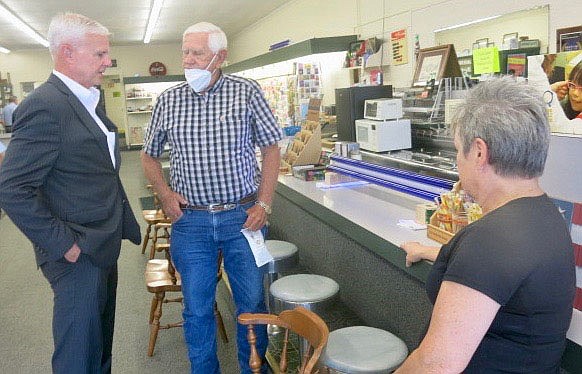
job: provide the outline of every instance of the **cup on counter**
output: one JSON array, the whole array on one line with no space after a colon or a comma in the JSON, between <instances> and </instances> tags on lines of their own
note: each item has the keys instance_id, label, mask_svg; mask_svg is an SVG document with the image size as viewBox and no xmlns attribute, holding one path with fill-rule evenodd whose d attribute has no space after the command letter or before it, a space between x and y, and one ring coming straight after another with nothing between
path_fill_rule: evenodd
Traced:
<instances>
[{"instance_id":1,"label":"cup on counter","mask_svg":"<svg viewBox=\"0 0 582 374\"><path fill-rule=\"evenodd\" d=\"M446 211L437 211L436 215L438 224L438 227L448 232L453 232L452 229L452 215L450 212Z\"/></svg>"},{"instance_id":2,"label":"cup on counter","mask_svg":"<svg viewBox=\"0 0 582 374\"><path fill-rule=\"evenodd\" d=\"M452 215L452 229L455 234L461 230L464 227L468 225L468 213L464 211L462 212L453 212Z\"/></svg>"},{"instance_id":3,"label":"cup on counter","mask_svg":"<svg viewBox=\"0 0 582 374\"><path fill-rule=\"evenodd\" d=\"M345 157L351 157L352 154L359 154L360 146L359 148L359 143L355 142L344 141L340 141L335 143L335 148L334 150L336 154Z\"/></svg>"}]
</instances>

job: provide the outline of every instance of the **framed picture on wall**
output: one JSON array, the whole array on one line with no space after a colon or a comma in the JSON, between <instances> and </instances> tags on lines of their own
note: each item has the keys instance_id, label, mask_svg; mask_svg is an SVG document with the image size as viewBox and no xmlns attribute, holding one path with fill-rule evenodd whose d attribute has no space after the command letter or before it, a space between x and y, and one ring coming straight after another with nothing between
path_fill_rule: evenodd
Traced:
<instances>
[{"instance_id":1,"label":"framed picture on wall","mask_svg":"<svg viewBox=\"0 0 582 374\"><path fill-rule=\"evenodd\" d=\"M502 40L502 44L504 44L508 43L512 40L514 39L517 40L518 38L518 34L519 33L516 32L512 33L504 34Z\"/></svg>"},{"instance_id":2,"label":"framed picture on wall","mask_svg":"<svg viewBox=\"0 0 582 374\"><path fill-rule=\"evenodd\" d=\"M481 38L483 39L478 39L474 42L477 44L478 48L486 48L489 42L489 38Z\"/></svg>"},{"instance_id":3,"label":"framed picture on wall","mask_svg":"<svg viewBox=\"0 0 582 374\"><path fill-rule=\"evenodd\" d=\"M573 27L558 29L556 31L556 52L566 52L571 51L582 50L582 25Z\"/></svg>"},{"instance_id":4,"label":"framed picture on wall","mask_svg":"<svg viewBox=\"0 0 582 374\"><path fill-rule=\"evenodd\" d=\"M454 57L454 62L459 72L457 76L460 76L460 70L453 45L448 44L445 45L422 49L419 52L413 78L413 86L423 86L432 79L438 82L443 77L448 64L453 65L450 63L451 57Z\"/></svg>"}]
</instances>

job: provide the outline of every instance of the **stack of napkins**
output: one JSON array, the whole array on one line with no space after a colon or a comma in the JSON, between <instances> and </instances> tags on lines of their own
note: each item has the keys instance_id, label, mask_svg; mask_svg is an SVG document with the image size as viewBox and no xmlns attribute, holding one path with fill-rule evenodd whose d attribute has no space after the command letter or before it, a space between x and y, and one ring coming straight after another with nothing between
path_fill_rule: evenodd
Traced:
<instances>
[{"instance_id":1,"label":"stack of napkins","mask_svg":"<svg viewBox=\"0 0 582 374\"><path fill-rule=\"evenodd\" d=\"M420 224L416 222L413 220L400 219L396 225L402 227L407 228L413 230L420 230L425 229L427 228L426 224Z\"/></svg>"}]
</instances>

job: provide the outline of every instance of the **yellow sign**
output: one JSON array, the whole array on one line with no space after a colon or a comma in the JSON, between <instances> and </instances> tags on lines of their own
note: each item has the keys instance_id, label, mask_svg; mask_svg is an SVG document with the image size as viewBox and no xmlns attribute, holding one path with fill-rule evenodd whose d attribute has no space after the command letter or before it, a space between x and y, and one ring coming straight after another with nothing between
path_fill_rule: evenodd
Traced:
<instances>
[{"instance_id":1,"label":"yellow sign","mask_svg":"<svg viewBox=\"0 0 582 374\"><path fill-rule=\"evenodd\" d=\"M500 71L499 52L497 47L490 47L486 48L473 49L473 74L495 73Z\"/></svg>"},{"instance_id":2,"label":"yellow sign","mask_svg":"<svg viewBox=\"0 0 582 374\"><path fill-rule=\"evenodd\" d=\"M407 48L407 42L406 29L402 29L392 32L391 33L392 61L392 65L399 65L408 63L407 59L408 55Z\"/></svg>"}]
</instances>

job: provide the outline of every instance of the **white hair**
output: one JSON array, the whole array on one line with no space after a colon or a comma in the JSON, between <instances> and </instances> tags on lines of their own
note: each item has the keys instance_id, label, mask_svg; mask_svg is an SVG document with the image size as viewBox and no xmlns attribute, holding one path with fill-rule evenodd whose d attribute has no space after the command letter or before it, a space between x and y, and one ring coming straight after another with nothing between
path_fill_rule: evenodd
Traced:
<instances>
[{"instance_id":1,"label":"white hair","mask_svg":"<svg viewBox=\"0 0 582 374\"><path fill-rule=\"evenodd\" d=\"M221 28L211 23L207 22L200 22L189 27L184 31L183 36L184 37L189 34L200 33L204 33L208 34L208 46L213 53L217 53L218 51L227 49L227 39L226 35Z\"/></svg>"},{"instance_id":2,"label":"white hair","mask_svg":"<svg viewBox=\"0 0 582 374\"><path fill-rule=\"evenodd\" d=\"M110 35L108 29L98 22L83 15L69 12L59 14L53 17L49 26L48 32L49 50L54 58L59 46L65 43L74 43L83 39L87 34L104 35Z\"/></svg>"}]
</instances>

